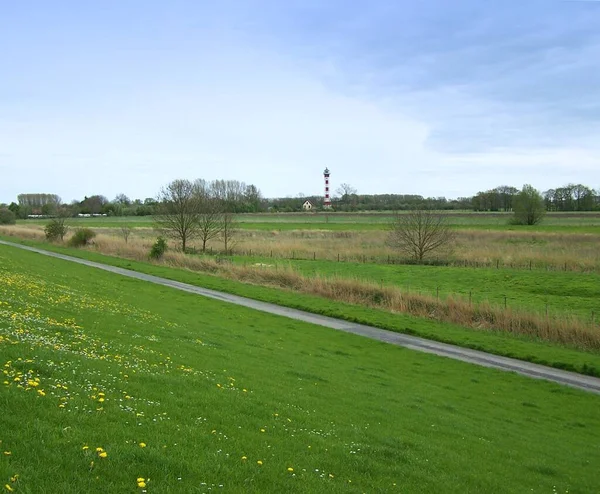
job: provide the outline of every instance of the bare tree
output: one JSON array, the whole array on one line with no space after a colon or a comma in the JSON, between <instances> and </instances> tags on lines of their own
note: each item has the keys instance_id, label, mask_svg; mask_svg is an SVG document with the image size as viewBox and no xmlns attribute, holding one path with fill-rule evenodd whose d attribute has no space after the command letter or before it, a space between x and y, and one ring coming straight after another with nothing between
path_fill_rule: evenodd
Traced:
<instances>
[{"instance_id":1,"label":"bare tree","mask_svg":"<svg viewBox=\"0 0 600 494\"><path fill-rule=\"evenodd\" d=\"M219 235L222 242L223 242L225 254L226 254L232 249L233 245L233 241L237 232L237 222L234 213L229 212L225 212L221 214L220 229Z\"/></svg>"},{"instance_id":2,"label":"bare tree","mask_svg":"<svg viewBox=\"0 0 600 494\"><path fill-rule=\"evenodd\" d=\"M224 220L222 211L218 201L210 197L204 197L202 201L202 211L198 219L198 236L202 244L202 251L206 252L206 245L208 241L218 237L220 235Z\"/></svg>"},{"instance_id":3,"label":"bare tree","mask_svg":"<svg viewBox=\"0 0 600 494\"><path fill-rule=\"evenodd\" d=\"M357 189L346 183L342 183L335 192L339 195L340 195L342 200L345 201L351 196L356 194L357 193Z\"/></svg>"},{"instance_id":4,"label":"bare tree","mask_svg":"<svg viewBox=\"0 0 600 494\"><path fill-rule=\"evenodd\" d=\"M172 182L161 189L158 198L159 203L156 208L156 213L154 217L155 222L159 230L165 235L180 241L182 251L185 252L187 243L194 238L198 236L199 230L199 219L202 212L202 206L201 195L199 194L197 185L188 180L183 180L179 179Z\"/></svg>"},{"instance_id":5,"label":"bare tree","mask_svg":"<svg viewBox=\"0 0 600 494\"><path fill-rule=\"evenodd\" d=\"M391 230L388 239L388 245L410 256L418 262L422 262L427 255L434 251L450 247L455 237L454 233L449 226L445 215L437 211L421 208L416 208L405 213L397 214L395 219L391 226Z\"/></svg>"},{"instance_id":6,"label":"bare tree","mask_svg":"<svg viewBox=\"0 0 600 494\"><path fill-rule=\"evenodd\" d=\"M339 201L339 205L345 208L355 209L358 201L357 189L346 183L342 183L335 192L340 196Z\"/></svg>"},{"instance_id":7,"label":"bare tree","mask_svg":"<svg viewBox=\"0 0 600 494\"><path fill-rule=\"evenodd\" d=\"M128 225L122 225L120 229L121 236L122 236L126 244L128 243L128 239L131 234L132 230L132 228Z\"/></svg>"}]
</instances>

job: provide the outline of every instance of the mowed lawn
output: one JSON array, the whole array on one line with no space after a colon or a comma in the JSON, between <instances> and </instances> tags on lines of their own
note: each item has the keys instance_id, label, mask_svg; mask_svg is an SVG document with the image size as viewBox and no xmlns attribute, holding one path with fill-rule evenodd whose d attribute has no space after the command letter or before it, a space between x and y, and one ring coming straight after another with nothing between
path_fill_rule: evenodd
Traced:
<instances>
[{"instance_id":1,"label":"mowed lawn","mask_svg":"<svg viewBox=\"0 0 600 494\"><path fill-rule=\"evenodd\" d=\"M0 366L3 370L0 400L0 485L7 491L34 493L129 492L555 492L599 492L600 432L599 396L561 386L423 354L315 326L257 312L0 245Z\"/></svg>"}]
</instances>

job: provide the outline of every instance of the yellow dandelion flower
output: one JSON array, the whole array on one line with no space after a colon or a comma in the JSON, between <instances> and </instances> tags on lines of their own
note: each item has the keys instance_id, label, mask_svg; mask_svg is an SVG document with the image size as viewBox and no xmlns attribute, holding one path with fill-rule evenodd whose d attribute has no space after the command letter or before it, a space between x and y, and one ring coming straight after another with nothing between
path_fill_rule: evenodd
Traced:
<instances>
[{"instance_id":1,"label":"yellow dandelion flower","mask_svg":"<svg viewBox=\"0 0 600 494\"><path fill-rule=\"evenodd\" d=\"M12 487L8 484L4 484L6 485L4 486L7 491L12 492L14 491Z\"/></svg>"},{"instance_id":2,"label":"yellow dandelion flower","mask_svg":"<svg viewBox=\"0 0 600 494\"><path fill-rule=\"evenodd\" d=\"M13 483L17 482L17 481L19 477L19 476L20 475L16 474L10 478L10 481Z\"/></svg>"},{"instance_id":3,"label":"yellow dandelion flower","mask_svg":"<svg viewBox=\"0 0 600 494\"><path fill-rule=\"evenodd\" d=\"M139 445L139 447L144 448L146 447L146 443L142 442L140 442Z\"/></svg>"},{"instance_id":4,"label":"yellow dandelion flower","mask_svg":"<svg viewBox=\"0 0 600 494\"><path fill-rule=\"evenodd\" d=\"M8 456L12 454L12 452L10 451L4 451L4 455Z\"/></svg>"},{"instance_id":5,"label":"yellow dandelion flower","mask_svg":"<svg viewBox=\"0 0 600 494\"><path fill-rule=\"evenodd\" d=\"M97 447L96 450L96 452L100 452L104 451L102 447Z\"/></svg>"},{"instance_id":6,"label":"yellow dandelion flower","mask_svg":"<svg viewBox=\"0 0 600 494\"><path fill-rule=\"evenodd\" d=\"M105 399L101 397L101 398L98 399L98 402L102 403L103 401L104 403Z\"/></svg>"},{"instance_id":7,"label":"yellow dandelion flower","mask_svg":"<svg viewBox=\"0 0 600 494\"><path fill-rule=\"evenodd\" d=\"M103 452L100 452L98 456L101 458L105 458L107 457L107 453L105 451L101 451Z\"/></svg>"},{"instance_id":8,"label":"yellow dandelion flower","mask_svg":"<svg viewBox=\"0 0 600 494\"><path fill-rule=\"evenodd\" d=\"M246 461L247 459L247 457L246 456L242 456L241 459L242 461Z\"/></svg>"},{"instance_id":9,"label":"yellow dandelion flower","mask_svg":"<svg viewBox=\"0 0 600 494\"><path fill-rule=\"evenodd\" d=\"M264 427L263 429L262 427L260 430L261 433L264 433L265 431Z\"/></svg>"},{"instance_id":10,"label":"yellow dandelion flower","mask_svg":"<svg viewBox=\"0 0 600 494\"><path fill-rule=\"evenodd\" d=\"M142 481L143 482L138 482L138 487L143 489L146 488L146 483Z\"/></svg>"},{"instance_id":11,"label":"yellow dandelion flower","mask_svg":"<svg viewBox=\"0 0 600 494\"><path fill-rule=\"evenodd\" d=\"M145 480L145 478L140 477L135 480L139 483L140 482L144 482Z\"/></svg>"},{"instance_id":12,"label":"yellow dandelion flower","mask_svg":"<svg viewBox=\"0 0 600 494\"><path fill-rule=\"evenodd\" d=\"M89 448L89 446L88 445L84 445L82 448L82 450L88 450Z\"/></svg>"},{"instance_id":13,"label":"yellow dandelion flower","mask_svg":"<svg viewBox=\"0 0 600 494\"><path fill-rule=\"evenodd\" d=\"M262 460L258 460L257 463L260 467L261 466L263 465L263 461Z\"/></svg>"},{"instance_id":14,"label":"yellow dandelion flower","mask_svg":"<svg viewBox=\"0 0 600 494\"><path fill-rule=\"evenodd\" d=\"M329 478L334 478L334 475L330 473L329 476Z\"/></svg>"},{"instance_id":15,"label":"yellow dandelion flower","mask_svg":"<svg viewBox=\"0 0 600 494\"><path fill-rule=\"evenodd\" d=\"M288 472L292 472L295 470L291 467L288 467L287 470Z\"/></svg>"}]
</instances>

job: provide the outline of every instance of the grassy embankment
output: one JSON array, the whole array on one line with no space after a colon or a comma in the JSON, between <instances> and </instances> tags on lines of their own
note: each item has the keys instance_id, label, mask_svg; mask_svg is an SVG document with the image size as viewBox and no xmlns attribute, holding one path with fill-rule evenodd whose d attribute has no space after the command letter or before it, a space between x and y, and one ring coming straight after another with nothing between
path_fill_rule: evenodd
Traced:
<instances>
[{"instance_id":1,"label":"grassy embankment","mask_svg":"<svg viewBox=\"0 0 600 494\"><path fill-rule=\"evenodd\" d=\"M475 330L456 324L405 314L391 312L388 307L365 307L380 288L362 290L353 283L349 286L342 283L341 287L346 288L345 295L349 300L341 300L339 284L316 283L312 278L299 279L297 274L285 270L277 271L259 268L225 265L169 251L161 265L102 255L92 251L71 249L49 244L21 241L27 244L36 245L47 249L188 283L313 312L458 345L592 375L600 375L600 355L597 351L572 348L575 342L587 343L591 333L597 340L597 332L590 332L590 324L566 326L554 320L551 325L541 325L539 337L516 332L517 325L512 324L512 332L486 330L480 323ZM399 301L420 316L423 309L441 308L445 305L432 306L438 302L414 294ZM565 335L571 341L569 346L543 341L545 328L551 330L553 335ZM473 306L470 313L490 319L497 315L505 315L504 322L510 323L513 314L509 311L473 311ZM470 307L464 304L446 304L452 318L457 310ZM302 286L306 287L306 293L301 292ZM278 284L286 289L274 288ZM521 328L528 328L522 323Z\"/></svg>"},{"instance_id":2,"label":"grassy embankment","mask_svg":"<svg viewBox=\"0 0 600 494\"><path fill-rule=\"evenodd\" d=\"M596 467L600 459L599 397L561 386L423 354L230 305L0 245L0 357L5 381L0 388L0 444L0 484L21 493L140 492L423 492L597 492L600 488Z\"/></svg>"}]
</instances>

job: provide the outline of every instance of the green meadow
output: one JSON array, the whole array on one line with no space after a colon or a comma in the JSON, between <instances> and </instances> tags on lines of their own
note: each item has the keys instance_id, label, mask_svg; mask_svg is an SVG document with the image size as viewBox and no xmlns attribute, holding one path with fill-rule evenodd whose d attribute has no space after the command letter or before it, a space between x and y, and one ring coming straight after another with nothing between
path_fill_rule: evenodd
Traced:
<instances>
[{"instance_id":1,"label":"green meadow","mask_svg":"<svg viewBox=\"0 0 600 494\"><path fill-rule=\"evenodd\" d=\"M236 216L240 228L247 230L278 230L283 231L300 230L362 231L385 230L394 217L394 212L376 213L335 213L319 212L317 213L256 213L240 214ZM514 226L509 224L511 213L456 212L450 211L445 213L450 225L458 229L494 230L569 233L589 233L600 234L600 215L596 213L548 213L541 224L530 227ZM119 217L73 218L68 221L74 226L97 228L117 228L126 225L137 228L151 228L153 224L152 216L141 217ZM44 225L48 221L44 219L19 220L20 225Z\"/></svg>"},{"instance_id":2,"label":"green meadow","mask_svg":"<svg viewBox=\"0 0 600 494\"><path fill-rule=\"evenodd\" d=\"M240 264L264 264L279 268L291 267L304 275L325 277L348 278L388 286L394 286L408 292L420 293L443 298L451 296L479 302L488 301L501 307L506 303L510 307L545 313L547 308L550 313L557 315L574 315L591 321L592 313L600 319L600 274L538 270L479 268L466 268L451 266L390 265L384 264L328 261L329 260L275 260L265 257L233 256L233 261Z\"/></svg>"},{"instance_id":3,"label":"green meadow","mask_svg":"<svg viewBox=\"0 0 600 494\"><path fill-rule=\"evenodd\" d=\"M420 353L235 306L0 245L0 362L4 377L0 392L0 481L6 491L29 493L140 492L551 492L587 493L599 491L600 433L599 396L553 384Z\"/></svg>"}]
</instances>

